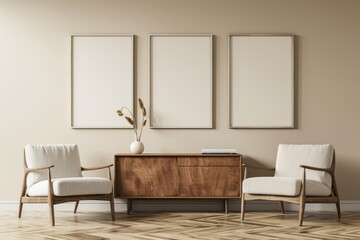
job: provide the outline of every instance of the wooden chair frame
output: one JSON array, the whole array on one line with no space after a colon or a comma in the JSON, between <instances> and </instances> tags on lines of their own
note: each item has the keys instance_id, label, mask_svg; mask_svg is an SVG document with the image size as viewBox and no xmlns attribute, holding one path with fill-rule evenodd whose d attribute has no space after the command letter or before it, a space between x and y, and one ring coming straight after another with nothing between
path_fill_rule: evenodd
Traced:
<instances>
[{"instance_id":1,"label":"wooden chair frame","mask_svg":"<svg viewBox=\"0 0 360 240\"><path fill-rule=\"evenodd\" d=\"M284 202L292 203L299 205L299 226L302 226L303 222L304 212L306 203L334 203L336 204L338 219L342 218L341 217L340 204L339 195L337 189L335 178L335 151L334 153L331 168L320 168L303 165L298 166L303 168L302 182L301 187L300 194L297 196L288 196L268 195L264 195L250 194L242 193L241 204L241 220L244 220L245 208L245 201L258 200L279 201L282 213L285 213L284 206ZM306 172L307 168L308 170L323 171L329 173L332 179L332 188L331 195L327 196L305 196L306 180ZM275 171L275 168L254 167L243 164L245 168L244 177L245 180L246 176L247 168L259 169L269 171Z\"/></svg>"},{"instance_id":2,"label":"wooden chair frame","mask_svg":"<svg viewBox=\"0 0 360 240\"><path fill-rule=\"evenodd\" d=\"M23 205L25 203L49 203L50 218L52 226L55 226L54 205L67 202L75 202L74 214L76 213L80 200L102 200L109 201L110 203L112 221L115 220L114 199L113 187L110 194L98 194L88 195L66 196L58 196L54 195L53 190L51 174L51 168L55 167L53 165L40 168L28 168L26 161L25 151L24 154L24 175L23 182L19 204L19 210L18 217L21 218ZM48 174L48 196L40 197L32 197L27 195L27 177L30 172L40 171L44 171L47 170ZM108 177L111 182L111 172L110 167L114 166L112 164L100 167L88 168L81 167L81 171L88 171L95 170L104 169L108 168Z\"/></svg>"}]
</instances>

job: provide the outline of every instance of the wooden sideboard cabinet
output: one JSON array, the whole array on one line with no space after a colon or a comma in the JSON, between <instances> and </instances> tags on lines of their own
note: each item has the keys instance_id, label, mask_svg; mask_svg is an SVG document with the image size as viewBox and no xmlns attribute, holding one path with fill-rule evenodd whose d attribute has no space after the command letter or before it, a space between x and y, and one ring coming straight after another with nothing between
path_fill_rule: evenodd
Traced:
<instances>
[{"instance_id":1,"label":"wooden sideboard cabinet","mask_svg":"<svg viewBox=\"0 0 360 240\"><path fill-rule=\"evenodd\" d=\"M156 154L116 154L114 162L115 168L115 197L127 199L128 203L128 214L132 209L132 200L139 199L223 199L225 212L228 213L228 199L237 198L241 197L242 176L241 165L241 154Z\"/></svg>"}]
</instances>

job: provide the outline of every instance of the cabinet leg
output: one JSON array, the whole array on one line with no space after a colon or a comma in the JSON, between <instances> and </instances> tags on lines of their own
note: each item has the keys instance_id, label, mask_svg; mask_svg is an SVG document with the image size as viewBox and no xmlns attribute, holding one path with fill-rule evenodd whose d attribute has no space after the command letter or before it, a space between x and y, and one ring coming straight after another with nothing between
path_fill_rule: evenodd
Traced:
<instances>
[{"instance_id":1,"label":"cabinet leg","mask_svg":"<svg viewBox=\"0 0 360 240\"><path fill-rule=\"evenodd\" d=\"M131 199L127 199L127 214L130 214L132 210L132 200Z\"/></svg>"},{"instance_id":2,"label":"cabinet leg","mask_svg":"<svg viewBox=\"0 0 360 240\"><path fill-rule=\"evenodd\" d=\"M228 214L228 199L224 199L224 210L225 214Z\"/></svg>"}]
</instances>

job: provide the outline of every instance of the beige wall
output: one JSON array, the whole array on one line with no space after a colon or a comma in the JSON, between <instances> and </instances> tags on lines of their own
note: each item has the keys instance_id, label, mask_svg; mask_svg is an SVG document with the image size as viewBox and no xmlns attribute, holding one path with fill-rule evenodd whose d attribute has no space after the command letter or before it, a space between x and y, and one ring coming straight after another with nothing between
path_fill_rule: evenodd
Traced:
<instances>
[{"instance_id":1,"label":"beige wall","mask_svg":"<svg viewBox=\"0 0 360 240\"><path fill-rule=\"evenodd\" d=\"M212 147L236 148L249 159L270 166L274 164L277 145L281 143L333 143L337 152L337 172L339 189L343 200L360 200L360 189L351 183L360 182L360 123L359 98L360 34L359 28L360 16L360 1L342 0L292 0L152 0L100 1L88 0L36 1L0 0L0 144L1 148L0 167L0 201L16 201L19 195L22 173L22 150L26 143L78 143L83 164L87 166L112 162L114 153L128 151L133 135L132 130L74 130L70 128L69 33L134 33L137 37L137 94L144 99L148 106L149 89L148 78L148 33L211 33L215 35L216 125L215 130L156 130L146 129L142 137L148 152L198 152L201 148ZM292 33L297 35L298 97L298 130L230 130L227 126L227 33Z\"/></svg>"}]
</instances>

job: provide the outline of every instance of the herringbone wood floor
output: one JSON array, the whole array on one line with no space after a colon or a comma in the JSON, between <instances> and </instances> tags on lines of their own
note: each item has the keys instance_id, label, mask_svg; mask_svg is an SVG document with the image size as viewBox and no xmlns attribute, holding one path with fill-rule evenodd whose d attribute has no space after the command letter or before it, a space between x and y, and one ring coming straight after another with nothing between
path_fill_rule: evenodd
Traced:
<instances>
[{"instance_id":1,"label":"herringbone wood floor","mask_svg":"<svg viewBox=\"0 0 360 240\"><path fill-rule=\"evenodd\" d=\"M68 239L85 240L116 239L128 240L187 239L198 239L202 240L217 239L225 240L232 239L307 239L360 239L360 213L344 213L341 222L337 221L335 213L318 213L306 212L303 228L298 226L298 213L288 213L284 215L277 212L247 212L245 222L240 222L240 213L231 213L227 215L220 213L137 213L130 215L123 213L117 213L115 222L110 221L110 213L98 213L80 212L76 214L69 212L56 212L56 227L50 227L48 212L24 211L23 218L19 220L15 212L4 212L0 213L0 239L8 240L23 239L44 239L49 240Z\"/></svg>"}]
</instances>

